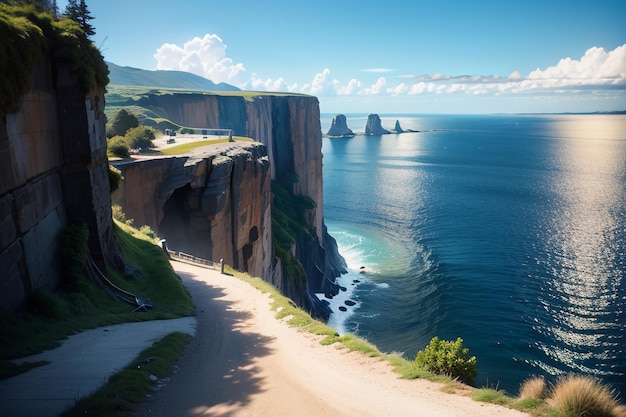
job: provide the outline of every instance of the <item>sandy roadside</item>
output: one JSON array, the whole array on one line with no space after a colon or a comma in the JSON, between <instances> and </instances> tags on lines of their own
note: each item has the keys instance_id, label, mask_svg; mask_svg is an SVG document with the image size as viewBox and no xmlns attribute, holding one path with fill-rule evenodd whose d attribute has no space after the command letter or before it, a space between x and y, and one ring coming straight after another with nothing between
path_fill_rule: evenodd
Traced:
<instances>
[{"instance_id":1,"label":"sandy roadside","mask_svg":"<svg viewBox=\"0 0 626 417\"><path fill-rule=\"evenodd\" d=\"M147 400L136 415L167 416L433 416L443 417L498 416L512 417L526 414L489 404L479 403L461 395L440 392L441 385L422 380L410 381L399 379L388 364L336 346L323 346L319 344L320 338L293 328L275 318L269 306L269 296L232 277L220 275L218 271L204 269L178 262L171 262L195 300L198 310L198 327L197 334L181 361L177 371L166 385Z\"/></svg>"}]
</instances>

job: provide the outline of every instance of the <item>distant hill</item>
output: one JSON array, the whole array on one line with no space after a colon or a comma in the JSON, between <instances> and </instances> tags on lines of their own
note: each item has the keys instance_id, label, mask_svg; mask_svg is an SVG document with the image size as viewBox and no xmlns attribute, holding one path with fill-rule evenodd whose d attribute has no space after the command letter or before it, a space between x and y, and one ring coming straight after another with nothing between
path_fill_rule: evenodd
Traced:
<instances>
[{"instance_id":1,"label":"distant hill","mask_svg":"<svg viewBox=\"0 0 626 417\"><path fill-rule=\"evenodd\" d=\"M225 83L216 84L208 79L186 72L181 71L161 70L152 71L129 67L125 67L119 66L110 62L106 62L110 71L109 78L109 84L132 86L142 86L162 88L185 89L194 89L206 91L240 91L240 89L232 85Z\"/></svg>"}]
</instances>

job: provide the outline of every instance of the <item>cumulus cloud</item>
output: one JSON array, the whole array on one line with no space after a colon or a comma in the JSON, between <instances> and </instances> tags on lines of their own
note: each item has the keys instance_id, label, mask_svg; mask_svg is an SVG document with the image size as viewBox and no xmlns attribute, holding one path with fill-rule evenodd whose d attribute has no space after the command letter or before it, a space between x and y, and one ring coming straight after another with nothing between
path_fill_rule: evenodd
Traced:
<instances>
[{"instance_id":1,"label":"cumulus cloud","mask_svg":"<svg viewBox=\"0 0 626 417\"><path fill-rule=\"evenodd\" d=\"M263 79L255 74L249 75L243 63L236 63L227 56L227 47L218 35L207 34L201 38L196 37L180 46L173 44L164 44L154 53L158 69L180 70L194 73L218 82L230 83L243 89L296 92L320 96L377 95L399 96L404 95L476 95L560 94L592 90L606 93L612 90L626 91L626 44L609 51L599 47L591 47L579 60L570 57L562 59L555 65L542 69L538 68L525 75L516 70L507 75L453 75L442 73L427 75L415 75L406 73L390 78L380 77L373 82L368 82L355 78L340 81L332 77L330 68L326 68L312 75L311 81L299 80L302 84L280 77ZM395 70L387 68L360 69L364 78L369 74L389 73Z\"/></svg>"},{"instance_id":2,"label":"cumulus cloud","mask_svg":"<svg viewBox=\"0 0 626 417\"><path fill-rule=\"evenodd\" d=\"M549 67L544 70L537 69L528 75L528 79L577 80L587 83L591 82L595 83L613 79L622 79L626 77L626 44L611 51L607 52L602 48L594 47L589 49L580 60L575 60L569 57L561 60L556 66Z\"/></svg>"},{"instance_id":3,"label":"cumulus cloud","mask_svg":"<svg viewBox=\"0 0 626 417\"><path fill-rule=\"evenodd\" d=\"M207 34L202 38L196 37L180 46L173 44L167 43L158 48L154 56L157 62L157 69L166 70L177 70L189 72L209 79L217 83L224 82L239 86L243 86L248 82L245 67L240 63L234 63L232 59L226 56L227 47L219 36L212 34Z\"/></svg>"}]
</instances>

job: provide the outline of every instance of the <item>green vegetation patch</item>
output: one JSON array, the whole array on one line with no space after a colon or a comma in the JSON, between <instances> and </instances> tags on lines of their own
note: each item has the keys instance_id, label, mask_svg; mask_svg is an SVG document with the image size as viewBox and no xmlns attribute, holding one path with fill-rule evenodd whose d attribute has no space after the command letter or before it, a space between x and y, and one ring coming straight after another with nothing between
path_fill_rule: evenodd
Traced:
<instances>
[{"instance_id":1,"label":"green vegetation patch","mask_svg":"<svg viewBox=\"0 0 626 417\"><path fill-rule=\"evenodd\" d=\"M80 416L109 416L132 411L135 405L142 401L158 380L171 374L174 366L186 346L193 339L190 335L180 332L176 332L168 335L143 352L125 369L111 377L105 386L94 393L76 402L75 406L60 415L65 417Z\"/></svg>"},{"instance_id":2,"label":"green vegetation patch","mask_svg":"<svg viewBox=\"0 0 626 417\"><path fill-rule=\"evenodd\" d=\"M304 284L306 278L305 273L300 263L294 256L291 251L291 247L297 238L309 232L306 217L307 210L315 209L316 205L314 201L308 197L300 195L294 195L292 191L293 183L298 181L298 177L294 174L290 177L285 177L272 182L272 191L274 195L272 207L272 235L276 255L283 260L285 266L285 270L291 280L300 285Z\"/></svg>"},{"instance_id":3,"label":"green vegetation patch","mask_svg":"<svg viewBox=\"0 0 626 417\"><path fill-rule=\"evenodd\" d=\"M81 330L119 323L173 318L191 315L194 307L192 301L161 248L154 240L128 225L116 224L117 237L125 259L140 269L142 273L141 278L129 280L117 272L110 271L109 278L114 284L151 302L154 306L150 311L132 312L135 307L113 297L99 285L87 277L77 265L83 262L86 250L79 241L85 237L81 227L73 226L66 231L63 252L74 253L66 256L67 267L60 290L56 292L40 291L35 294L26 310L21 312L0 310L0 368L8 369L12 368L7 360L28 356L59 345L58 341ZM67 242L76 240L76 245L69 246Z\"/></svg>"},{"instance_id":4,"label":"green vegetation patch","mask_svg":"<svg viewBox=\"0 0 626 417\"><path fill-rule=\"evenodd\" d=\"M224 138L220 139L215 139L191 142L173 146L171 147L156 150L154 153L156 154L172 156L176 155L180 155L188 153L195 149L206 146L229 142L229 138ZM245 137L237 136L233 136L233 141L238 142L254 142L254 139Z\"/></svg>"},{"instance_id":5,"label":"green vegetation patch","mask_svg":"<svg viewBox=\"0 0 626 417\"><path fill-rule=\"evenodd\" d=\"M43 53L51 53L53 60L70 63L82 89L86 92L97 86L104 87L108 82L108 69L100 52L84 33L79 24L69 19L56 20L51 14L39 11L33 5L25 6L16 6L0 3L0 74L0 115L18 111L21 98L29 89L33 70Z\"/></svg>"}]
</instances>

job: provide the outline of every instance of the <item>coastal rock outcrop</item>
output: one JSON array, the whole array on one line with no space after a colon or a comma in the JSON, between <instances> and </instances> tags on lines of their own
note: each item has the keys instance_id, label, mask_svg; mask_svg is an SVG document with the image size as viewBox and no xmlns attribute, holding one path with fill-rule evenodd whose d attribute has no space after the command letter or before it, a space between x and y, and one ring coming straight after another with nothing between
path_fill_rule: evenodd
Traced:
<instances>
[{"instance_id":1,"label":"coastal rock outcrop","mask_svg":"<svg viewBox=\"0 0 626 417\"><path fill-rule=\"evenodd\" d=\"M337 114L332 120L331 126L326 135L328 137L337 138L354 137L355 135L353 131L347 126L347 120L345 115L341 114Z\"/></svg>"},{"instance_id":2,"label":"coastal rock outcrop","mask_svg":"<svg viewBox=\"0 0 626 417\"><path fill-rule=\"evenodd\" d=\"M368 117L365 130L365 135L377 135L388 134L391 132L388 130L383 128L381 124L381 120L378 114L369 114Z\"/></svg>"}]
</instances>

